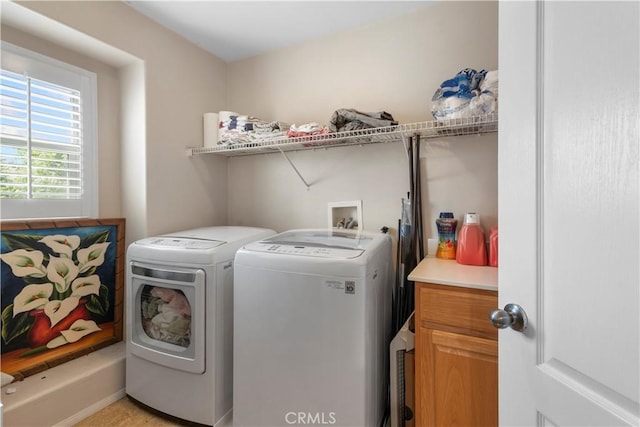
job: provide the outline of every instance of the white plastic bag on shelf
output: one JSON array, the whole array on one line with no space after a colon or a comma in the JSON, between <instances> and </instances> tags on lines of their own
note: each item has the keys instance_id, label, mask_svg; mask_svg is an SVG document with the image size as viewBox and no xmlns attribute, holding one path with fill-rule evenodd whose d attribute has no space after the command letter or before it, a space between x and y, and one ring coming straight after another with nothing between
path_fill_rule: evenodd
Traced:
<instances>
[{"instance_id":1,"label":"white plastic bag on shelf","mask_svg":"<svg viewBox=\"0 0 640 427\"><path fill-rule=\"evenodd\" d=\"M498 96L498 70L494 70L486 73L483 80L480 84L480 89L482 93L490 92L497 100Z\"/></svg>"},{"instance_id":2,"label":"white plastic bag on shelf","mask_svg":"<svg viewBox=\"0 0 640 427\"><path fill-rule=\"evenodd\" d=\"M434 100L432 107L432 115L438 120L453 119L469 117L472 115L470 109L470 98L455 95Z\"/></svg>"},{"instance_id":3,"label":"white plastic bag on shelf","mask_svg":"<svg viewBox=\"0 0 640 427\"><path fill-rule=\"evenodd\" d=\"M498 105L498 70L487 72L483 70L477 72L473 69L467 68L459 72L451 79L445 80L435 92L432 98L432 115L437 120L467 118L473 116L497 113Z\"/></svg>"},{"instance_id":4,"label":"white plastic bag on shelf","mask_svg":"<svg viewBox=\"0 0 640 427\"><path fill-rule=\"evenodd\" d=\"M492 94L488 93L481 93L480 95L472 98L469 102L469 111L473 116L484 115L492 114L497 112L497 100Z\"/></svg>"}]
</instances>

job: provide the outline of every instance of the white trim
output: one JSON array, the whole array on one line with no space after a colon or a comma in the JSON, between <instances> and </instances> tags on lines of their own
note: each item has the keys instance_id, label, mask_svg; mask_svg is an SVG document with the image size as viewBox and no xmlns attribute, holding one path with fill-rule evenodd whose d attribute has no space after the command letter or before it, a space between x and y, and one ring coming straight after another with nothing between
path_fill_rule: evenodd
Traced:
<instances>
[{"instance_id":1,"label":"white trim","mask_svg":"<svg viewBox=\"0 0 640 427\"><path fill-rule=\"evenodd\" d=\"M83 193L82 199L83 203L82 216L93 217L98 217L99 191L98 181L99 171L98 153L99 149L98 126L97 77L95 73L89 73L88 80L83 80L83 94L87 93L87 97L83 97L83 102L91 108L83 111L83 169L82 173ZM85 170L90 168L93 173L89 174L85 173ZM85 141L91 141L87 145Z\"/></svg>"},{"instance_id":2,"label":"white trim","mask_svg":"<svg viewBox=\"0 0 640 427\"><path fill-rule=\"evenodd\" d=\"M536 192L536 288L537 295L536 319L544 319L544 291L545 287L544 278L544 194L545 124L545 90L544 86L545 80L545 14L544 1L536 3L536 80L535 85L536 89L535 126L535 144L536 168L535 172ZM536 353L537 363L541 365L546 362L544 343L544 339L536 339ZM544 322L538 322L538 337L544 337Z\"/></svg>"},{"instance_id":3,"label":"white trim","mask_svg":"<svg viewBox=\"0 0 640 427\"><path fill-rule=\"evenodd\" d=\"M81 416L88 416L87 408L99 410L98 406L107 404L109 399L113 399L125 390L125 342L122 341L49 369L39 374L30 376L21 381L15 382L9 386L17 390L12 394L5 394L2 389L3 419L5 425L55 426L72 425L67 423ZM34 410L34 408L43 408L46 410ZM66 397L61 401L61 396Z\"/></svg>"},{"instance_id":4,"label":"white trim","mask_svg":"<svg viewBox=\"0 0 640 427\"><path fill-rule=\"evenodd\" d=\"M82 181L83 189L82 200L24 200L2 199L2 219L8 219L54 217L98 217L98 160L97 77L95 73L86 70L3 41L0 45L2 52L2 68L34 78L58 84L81 91L83 108L82 119L83 140L82 147Z\"/></svg>"},{"instance_id":5,"label":"white trim","mask_svg":"<svg viewBox=\"0 0 640 427\"><path fill-rule=\"evenodd\" d=\"M28 75L34 78L47 81L51 81L52 74L58 80L54 83L79 90L82 88L78 80L71 78L65 73L61 73L62 70L88 78L96 74L81 68L41 54L4 41L0 41L0 45L2 52L2 68L21 74L27 66L24 60L25 58L35 62L27 64L31 67Z\"/></svg>"},{"instance_id":6,"label":"white trim","mask_svg":"<svg viewBox=\"0 0 640 427\"><path fill-rule=\"evenodd\" d=\"M85 408L79 412L55 424L55 427L69 426L73 426L83 420L125 397L126 393L124 387L115 393L102 399L99 401Z\"/></svg>"}]
</instances>

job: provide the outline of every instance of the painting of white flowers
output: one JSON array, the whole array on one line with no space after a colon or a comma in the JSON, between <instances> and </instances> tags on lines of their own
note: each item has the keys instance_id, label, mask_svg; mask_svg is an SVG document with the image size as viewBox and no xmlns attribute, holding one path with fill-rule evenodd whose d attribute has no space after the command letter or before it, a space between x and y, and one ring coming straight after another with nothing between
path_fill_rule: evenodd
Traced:
<instances>
[{"instance_id":1,"label":"painting of white flowers","mask_svg":"<svg viewBox=\"0 0 640 427\"><path fill-rule=\"evenodd\" d=\"M116 342L122 340L122 323L124 218L98 220L85 219L57 221L3 222L0 242L2 371L20 379Z\"/></svg>"}]
</instances>

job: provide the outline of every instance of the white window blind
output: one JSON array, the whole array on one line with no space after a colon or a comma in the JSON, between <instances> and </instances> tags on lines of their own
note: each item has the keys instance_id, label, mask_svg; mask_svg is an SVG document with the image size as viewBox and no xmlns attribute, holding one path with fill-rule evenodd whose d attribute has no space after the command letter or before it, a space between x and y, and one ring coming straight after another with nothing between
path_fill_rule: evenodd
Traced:
<instances>
[{"instance_id":1,"label":"white window blind","mask_svg":"<svg viewBox=\"0 0 640 427\"><path fill-rule=\"evenodd\" d=\"M3 198L80 199L82 194L81 180L82 168L82 130L81 125L82 114L80 100L81 95L78 91L2 70L0 75L1 111L0 119L1 123L2 149L0 159L0 168L2 175L0 181L0 193Z\"/></svg>"},{"instance_id":2,"label":"white window blind","mask_svg":"<svg viewBox=\"0 0 640 427\"><path fill-rule=\"evenodd\" d=\"M5 61L7 46L3 43L3 61L0 73L0 195L3 218L30 218L80 216L94 216L97 197L95 193L95 166L93 162L94 130L85 128L92 125L92 120L87 120L86 115L92 116L91 89L84 70L79 73L66 65L61 66L59 62L36 54L36 66L18 68L26 62L15 60L25 53L9 50L9 58Z\"/></svg>"}]
</instances>

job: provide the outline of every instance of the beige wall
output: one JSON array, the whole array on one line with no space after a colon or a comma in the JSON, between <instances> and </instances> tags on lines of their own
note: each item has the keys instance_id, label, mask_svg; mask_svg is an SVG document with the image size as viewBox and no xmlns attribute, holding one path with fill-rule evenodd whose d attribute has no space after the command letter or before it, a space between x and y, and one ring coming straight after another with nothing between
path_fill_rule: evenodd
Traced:
<instances>
[{"instance_id":1,"label":"beige wall","mask_svg":"<svg viewBox=\"0 0 640 427\"><path fill-rule=\"evenodd\" d=\"M336 108L353 108L363 111L387 111L402 123L430 120L431 96L440 83L464 68L496 70L498 62L498 2L468 2L448 1L419 9L409 14L260 56L229 64L229 109L262 118L300 124L313 121L327 124ZM229 223L267 226L280 231L290 228L327 226L327 202L363 200L363 221L365 228L376 231L385 225L395 230L400 213L401 200L409 191L408 164L402 142L292 153L288 155L312 187L307 190L280 154L272 154L232 158L229 162ZM478 212L485 228L497 224L497 134L431 140L422 145L423 200L425 237L436 236L434 221L441 210L453 211L460 220L465 212Z\"/></svg>"},{"instance_id":2,"label":"beige wall","mask_svg":"<svg viewBox=\"0 0 640 427\"><path fill-rule=\"evenodd\" d=\"M119 2L20 2L25 7L106 44L121 49L137 60L118 69L125 115L121 118L121 160L114 160L117 148L107 150L104 160L110 159L109 176L101 181L101 213L120 214L128 218L130 239L188 227L212 224L235 224L265 226L280 230L301 227L325 227L328 201L363 200L365 229L376 230L385 225L395 230L400 213L400 201L408 192L408 166L402 143L394 143L290 153L291 158L312 187L307 191L280 154L230 158L209 155L187 158L185 147L202 145L202 113L229 109L271 120L277 119L291 123L327 122L337 108L355 108L362 111L388 111L402 123L430 120L431 95L440 82L465 67L496 69L498 61L497 35L498 31L497 2L442 2L411 13L228 65ZM423 145L422 166L425 237L435 236L434 220L441 210L453 211L460 220L465 211L478 211L486 228L497 224L497 134L431 140ZM145 83L139 107L131 108L133 81ZM127 108L138 111L145 119L127 113ZM118 196L116 179L122 180Z\"/></svg>"},{"instance_id":3,"label":"beige wall","mask_svg":"<svg viewBox=\"0 0 640 427\"><path fill-rule=\"evenodd\" d=\"M202 113L227 109L226 63L145 17L122 2L106 1L87 2L41 1L18 2L23 7L53 20L75 31L79 37L89 37L95 41L95 45L105 44L126 52L138 60L122 66L119 71L121 87L131 88L134 81L144 82L144 98L134 109L125 105L118 111L110 110L107 115L115 117L124 112L127 116L120 119L122 126L118 131L123 155L120 160L112 160L111 173L123 177L119 191L118 184L105 199L119 198L122 208L104 207L111 213L126 216L128 220L128 240L169 231L204 225L225 224L227 220L227 179L226 158L190 158L185 155L187 146L202 146ZM118 151L109 151L104 157L118 156ZM121 174L117 172L118 161L122 169ZM127 99L128 93L123 93L122 98ZM103 201L99 214L103 215ZM132 118L132 114L143 115ZM120 90L114 90L115 97Z\"/></svg>"}]
</instances>

